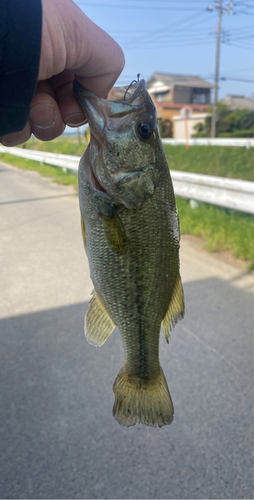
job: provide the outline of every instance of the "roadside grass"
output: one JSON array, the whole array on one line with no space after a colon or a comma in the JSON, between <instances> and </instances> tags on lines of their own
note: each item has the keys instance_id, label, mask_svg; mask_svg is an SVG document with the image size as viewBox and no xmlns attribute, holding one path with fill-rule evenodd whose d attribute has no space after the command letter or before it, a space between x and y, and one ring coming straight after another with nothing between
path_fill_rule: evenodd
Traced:
<instances>
[{"instance_id":1,"label":"roadside grass","mask_svg":"<svg viewBox=\"0 0 254 500\"><path fill-rule=\"evenodd\" d=\"M254 181L254 159L253 148L247 149L243 147L209 146L192 146L187 150L184 145L173 146L168 144L164 144L164 148L170 170L176 170L223 177L245 180Z\"/></svg>"},{"instance_id":2,"label":"roadside grass","mask_svg":"<svg viewBox=\"0 0 254 500\"><path fill-rule=\"evenodd\" d=\"M63 136L52 141L44 142L37 140L39 139L32 138L23 145L18 147L25 147L25 149L32 149L34 150L51 152L58 154L65 154L77 156L82 156L87 146L87 142L85 137L81 135L81 143L78 145L77 138L72 136L67 138Z\"/></svg>"},{"instance_id":3,"label":"roadside grass","mask_svg":"<svg viewBox=\"0 0 254 500\"><path fill-rule=\"evenodd\" d=\"M191 146L188 150L182 145L175 146L163 144L170 170L176 170L238 179L245 180L254 181L254 159L253 148L213 146ZM38 139L32 138L23 146L27 149L31 149L78 156L81 156L86 148L87 142L85 137L81 135L81 144L78 144L76 136L67 138L63 136L52 141L46 142L39 141Z\"/></svg>"},{"instance_id":4,"label":"roadside grass","mask_svg":"<svg viewBox=\"0 0 254 500\"><path fill-rule=\"evenodd\" d=\"M197 208L192 209L188 200L177 197L177 204L180 222L180 226L181 234L189 234L202 237L206 240L206 244L205 248L209 251L213 252L217 252L225 250L230 250L235 257L245 260L249 270L254 269L254 218L252 215L215 206L204 203L199 203Z\"/></svg>"},{"instance_id":5,"label":"roadside grass","mask_svg":"<svg viewBox=\"0 0 254 500\"><path fill-rule=\"evenodd\" d=\"M254 233L254 216L204 203L199 203L197 209L192 209L188 200L177 197L177 203L180 222L181 234L189 234L202 237L206 240L206 250L216 252L229 249L235 257L245 260L249 269L254 269L253 241ZM170 169L249 180L253 180L253 150L242 148L193 146L188 150L183 146L176 146L164 145ZM49 177L57 183L65 185L71 185L77 190L78 184L76 175L68 171L64 172L62 168L47 165L6 154L0 154L0 160L25 170L33 170L45 177ZM87 145L86 139L82 137L80 146L76 137L67 138L61 138L45 143L33 138L25 144L26 149L32 149L81 156Z\"/></svg>"},{"instance_id":6,"label":"roadside grass","mask_svg":"<svg viewBox=\"0 0 254 500\"><path fill-rule=\"evenodd\" d=\"M30 170L38 172L42 176L51 178L55 182L59 184L66 185L72 185L77 191L78 187L78 180L77 175L67 170L65 171L60 167L56 167L40 163L35 161L29 160L12 155L3 153L0 153L0 160L23 170Z\"/></svg>"}]
</instances>

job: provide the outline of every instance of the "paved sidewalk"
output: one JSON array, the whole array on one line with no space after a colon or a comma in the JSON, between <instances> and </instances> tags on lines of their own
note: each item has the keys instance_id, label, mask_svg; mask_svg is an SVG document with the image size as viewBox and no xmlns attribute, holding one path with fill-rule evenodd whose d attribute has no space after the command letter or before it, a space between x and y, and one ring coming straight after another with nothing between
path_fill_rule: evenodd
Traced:
<instances>
[{"instance_id":1,"label":"paved sidewalk","mask_svg":"<svg viewBox=\"0 0 254 500\"><path fill-rule=\"evenodd\" d=\"M223 257L206 253L195 239L187 236L181 240L181 265L186 301L186 319L176 326L168 346L161 335L160 357L175 407L175 419L171 426L155 429L137 425L132 428L123 428L112 418L113 394L111 388L123 362L123 351L119 330L115 330L103 347L96 349L88 344L83 333L83 319L92 288L81 236L78 199L71 188L56 185L32 172L25 172L0 163L0 248L1 270L0 331L0 437L1 447L0 470L0 498L154 498L196 499L207 498L228 499L253 498L251 414L253 406L253 275L246 273L242 265Z\"/></svg>"}]
</instances>

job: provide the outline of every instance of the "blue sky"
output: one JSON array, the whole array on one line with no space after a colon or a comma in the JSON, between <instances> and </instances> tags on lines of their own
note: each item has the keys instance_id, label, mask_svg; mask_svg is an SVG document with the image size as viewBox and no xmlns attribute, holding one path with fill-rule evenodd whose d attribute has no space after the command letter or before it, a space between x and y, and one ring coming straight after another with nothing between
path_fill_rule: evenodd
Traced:
<instances>
[{"instance_id":1,"label":"blue sky","mask_svg":"<svg viewBox=\"0 0 254 500\"><path fill-rule=\"evenodd\" d=\"M75 0L76 4L97 24L114 38L120 44L125 54L126 66L116 85L129 84L139 72L146 81L155 71L169 73L196 75L213 82L215 66L216 34L218 13L216 9L212 11L206 10L208 6L213 6L216 2L201 0L99 0L91 1ZM222 37L220 61L220 76L227 79L219 81L219 100L227 94L245 95L254 98L254 52L253 48L254 30L254 0L240 0L232 6L233 15L223 14L222 19ZM223 0L223 8L226 9L229 1Z\"/></svg>"}]
</instances>

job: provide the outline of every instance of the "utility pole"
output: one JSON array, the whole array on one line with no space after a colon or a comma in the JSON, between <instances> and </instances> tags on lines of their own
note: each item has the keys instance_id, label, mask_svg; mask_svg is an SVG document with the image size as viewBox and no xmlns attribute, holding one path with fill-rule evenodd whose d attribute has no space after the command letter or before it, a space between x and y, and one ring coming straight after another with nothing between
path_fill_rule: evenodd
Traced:
<instances>
[{"instance_id":1,"label":"utility pole","mask_svg":"<svg viewBox=\"0 0 254 500\"><path fill-rule=\"evenodd\" d=\"M219 1L218 10L217 32L216 54L215 73L214 98L214 101L212 118L211 131L211 137L214 138L216 137L216 132L217 110L217 103L218 89L219 67L220 46L221 36L221 27L222 5L222 0Z\"/></svg>"},{"instance_id":2,"label":"utility pole","mask_svg":"<svg viewBox=\"0 0 254 500\"><path fill-rule=\"evenodd\" d=\"M214 98L213 109L211 129L211 138L216 137L216 133L217 111L218 92L219 70L220 46L221 40L221 20L222 14L232 14L232 10L233 4L232 0L228 0L227 8L224 11L222 7L223 0L219 0L218 2L214 2L213 6L208 7L207 10L211 11L218 10L217 32L216 53L215 71L214 90Z\"/></svg>"}]
</instances>

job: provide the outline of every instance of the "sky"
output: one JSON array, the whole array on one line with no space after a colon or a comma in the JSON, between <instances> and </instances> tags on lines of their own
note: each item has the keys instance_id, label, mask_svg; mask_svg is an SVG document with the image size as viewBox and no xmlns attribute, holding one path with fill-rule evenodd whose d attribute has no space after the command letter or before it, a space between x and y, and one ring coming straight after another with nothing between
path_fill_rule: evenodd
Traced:
<instances>
[{"instance_id":1,"label":"sky","mask_svg":"<svg viewBox=\"0 0 254 500\"><path fill-rule=\"evenodd\" d=\"M218 13L218 2L202 0L99 0L91 1L75 0L76 4L85 12L88 17L113 37L123 49L126 61L125 67L116 84L120 86L128 84L135 79L138 73L147 81L154 72L169 73L187 75L197 75L213 83L215 70L216 36ZM254 100L254 0L239 0L235 2L222 0L222 9L231 13L223 13L222 20L219 73L220 77L218 98L221 99L228 94L239 95L246 95ZM206 9L211 6L213 10Z\"/></svg>"}]
</instances>

